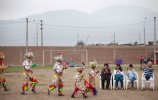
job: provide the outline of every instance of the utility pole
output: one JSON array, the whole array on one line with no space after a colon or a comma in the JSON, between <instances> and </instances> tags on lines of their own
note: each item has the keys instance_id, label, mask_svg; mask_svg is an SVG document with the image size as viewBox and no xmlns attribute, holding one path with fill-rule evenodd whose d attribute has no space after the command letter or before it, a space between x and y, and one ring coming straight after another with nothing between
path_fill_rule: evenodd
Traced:
<instances>
[{"instance_id":1,"label":"utility pole","mask_svg":"<svg viewBox=\"0 0 158 100\"><path fill-rule=\"evenodd\" d=\"M77 44L79 41L79 35L78 33L77 40Z\"/></svg>"},{"instance_id":2,"label":"utility pole","mask_svg":"<svg viewBox=\"0 0 158 100\"><path fill-rule=\"evenodd\" d=\"M146 47L146 30L145 27L146 29L145 23L146 25L146 18L145 16L144 25L144 44Z\"/></svg>"},{"instance_id":3,"label":"utility pole","mask_svg":"<svg viewBox=\"0 0 158 100\"><path fill-rule=\"evenodd\" d=\"M141 45L141 38L139 33L139 41Z\"/></svg>"},{"instance_id":4,"label":"utility pole","mask_svg":"<svg viewBox=\"0 0 158 100\"><path fill-rule=\"evenodd\" d=\"M38 46L38 24L36 20L34 20L36 27L36 46Z\"/></svg>"},{"instance_id":5,"label":"utility pole","mask_svg":"<svg viewBox=\"0 0 158 100\"><path fill-rule=\"evenodd\" d=\"M156 66L156 43L157 45L156 40L156 17L154 17L154 66Z\"/></svg>"},{"instance_id":6,"label":"utility pole","mask_svg":"<svg viewBox=\"0 0 158 100\"><path fill-rule=\"evenodd\" d=\"M144 46L145 52L145 56L147 56L146 43L146 24L145 26L146 22L146 18L145 16L144 25L144 44L145 48Z\"/></svg>"},{"instance_id":7,"label":"utility pole","mask_svg":"<svg viewBox=\"0 0 158 100\"><path fill-rule=\"evenodd\" d=\"M114 34L114 45L115 43L115 32Z\"/></svg>"},{"instance_id":8,"label":"utility pole","mask_svg":"<svg viewBox=\"0 0 158 100\"><path fill-rule=\"evenodd\" d=\"M41 46L43 46L43 22L44 21L40 20L41 24L40 23L41 27Z\"/></svg>"},{"instance_id":9,"label":"utility pole","mask_svg":"<svg viewBox=\"0 0 158 100\"><path fill-rule=\"evenodd\" d=\"M115 38L115 34L114 32L114 36L113 47L113 57L114 63L115 65L116 55L116 47Z\"/></svg>"},{"instance_id":10,"label":"utility pole","mask_svg":"<svg viewBox=\"0 0 158 100\"><path fill-rule=\"evenodd\" d=\"M87 47L88 38L89 40L89 34L86 39L86 44L85 44Z\"/></svg>"},{"instance_id":11,"label":"utility pole","mask_svg":"<svg viewBox=\"0 0 158 100\"><path fill-rule=\"evenodd\" d=\"M28 50L28 18L26 18L26 54Z\"/></svg>"}]
</instances>

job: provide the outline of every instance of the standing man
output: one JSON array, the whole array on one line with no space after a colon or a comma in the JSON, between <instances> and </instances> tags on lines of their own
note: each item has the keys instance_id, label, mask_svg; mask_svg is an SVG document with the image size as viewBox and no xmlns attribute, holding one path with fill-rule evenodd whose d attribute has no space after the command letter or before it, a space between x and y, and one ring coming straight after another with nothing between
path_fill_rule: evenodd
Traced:
<instances>
[{"instance_id":1,"label":"standing man","mask_svg":"<svg viewBox=\"0 0 158 100\"><path fill-rule=\"evenodd\" d=\"M140 69L142 69L144 59L141 55L140 58Z\"/></svg>"}]
</instances>

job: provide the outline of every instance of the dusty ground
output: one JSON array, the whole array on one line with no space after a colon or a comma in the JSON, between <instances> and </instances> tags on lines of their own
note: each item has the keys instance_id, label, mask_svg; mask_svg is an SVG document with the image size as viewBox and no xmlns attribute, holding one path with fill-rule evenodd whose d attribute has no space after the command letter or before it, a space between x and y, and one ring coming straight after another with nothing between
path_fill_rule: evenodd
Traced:
<instances>
[{"instance_id":1,"label":"dusty ground","mask_svg":"<svg viewBox=\"0 0 158 100\"><path fill-rule=\"evenodd\" d=\"M29 91L28 91L27 95L22 95L20 94L21 90L22 81L22 73L5 73L6 78L8 82L8 87L10 90L11 91L4 92L2 86L0 88L0 100L40 100L46 100L44 99L51 100L78 100L83 99L81 94L78 94L75 99L70 97L73 90L73 87L74 81L72 78L75 73L75 72L74 68L69 68L65 71L64 75L65 81L64 79L65 90L64 92L65 96L63 97L58 97L57 94L57 90L54 90L50 96L47 95L47 88L51 81L52 74L51 70L46 69L44 70L40 69L34 70L35 75L38 80L39 80L39 84L37 87L37 94L35 95ZM155 77L155 91L152 92L148 90L144 91L139 90L135 89L123 90L100 90L99 87L99 79L98 81L99 74L97 77L97 87L99 91L99 95L97 96L92 96L92 94L89 94L89 98L88 96L87 100L102 100L108 100L158 100L158 70L156 69L154 73ZM140 78L141 77L142 71L141 71L138 72ZM88 72L89 70L90 69L85 69L85 72ZM146 86L149 87L148 83ZM87 76L89 75L87 74L86 74ZM139 81L141 82L141 80ZM141 83L139 84L141 85Z\"/></svg>"}]
</instances>

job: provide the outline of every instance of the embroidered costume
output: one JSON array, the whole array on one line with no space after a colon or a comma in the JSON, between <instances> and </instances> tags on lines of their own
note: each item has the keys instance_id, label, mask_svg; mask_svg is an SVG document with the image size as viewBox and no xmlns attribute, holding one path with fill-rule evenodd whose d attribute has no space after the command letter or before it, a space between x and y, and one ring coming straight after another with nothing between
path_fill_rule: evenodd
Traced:
<instances>
[{"instance_id":1,"label":"embroidered costume","mask_svg":"<svg viewBox=\"0 0 158 100\"><path fill-rule=\"evenodd\" d=\"M54 73L52 81L52 83L50 86L49 84L48 93L49 96L51 91L53 91L57 86L58 88L58 96L64 96L63 93L64 88L63 87L63 72L65 68L66 70L67 66L66 65L64 66L63 67L62 60L63 59L61 54L58 52L58 56L56 58L55 56L56 63L54 65L53 69L52 69Z\"/></svg>"},{"instance_id":2,"label":"embroidered costume","mask_svg":"<svg viewBox=\"0 0 158 100\"><path fill-rule=\"evenodd\" d=\"M30 86L32 89L31 91L34 93L36 93L35 88L38 82L36 79L36 78L33 77L33 70L32 72L31 68L36 66L36 65L32 63L32 61L33 57L34 57L32 52L30 50L30 52L25 54L25 59L22 65L23 65L24 69L23 74L23 82L24 80L22 88L22 94L27 94L25 92L29 90L29 81L30 83L31 81Z\"/></svg>"},{"instance_id":3,"label":"embroidered costume","mask_svg":"<svg viewBox=\"0 0 158 100\"><path fill-rule=\"evenodd\" d=\"M92 70L90 71L89 76L89 83L92 85L93 89L93 95L97 95L98 92L96 88L95 76L98 75L96 74L100 72L98 71L96 71L96 63L94 62L90 62L90 66Z\"/></svg>"},{"instance_id":4,"label":"embroidered costume","mask_svg":"<svg viewBox=\"0 0 158 100\"><path fill-rule=\"evenodd\" d=\"M84 98L85 98L89 97L86 95L86 87L84 83L84 77L83 68L81 67L77 67L76 69L77 73L74 77L75 81L74 88L75 86L73 94L70 96L73 98L75 98L75 96L79 90L81 92Z\"/></svg>"}]
</instances>

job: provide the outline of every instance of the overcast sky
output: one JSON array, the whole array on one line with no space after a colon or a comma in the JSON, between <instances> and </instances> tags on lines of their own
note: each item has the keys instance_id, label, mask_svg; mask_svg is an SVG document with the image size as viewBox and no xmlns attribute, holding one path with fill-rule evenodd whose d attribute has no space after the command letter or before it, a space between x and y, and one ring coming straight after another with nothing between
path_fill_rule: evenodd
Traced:
<instances>
[{"instance_id":1,"label":"overcast sky","mask_svg":"<svg viewBox=\"0 0 158 100\"><path fill-rule=\"evenodd\" d=\"M34 14L50 11L55 10L72 9L73 9L89 13L96 11L96 10L112 6L119 5L133 5L140 6L146 8L152 9L153 11L158 12L158 0L0 0L0 20L15 19L21 18L24 17Z\"/></svg>"}]
</instances>

